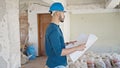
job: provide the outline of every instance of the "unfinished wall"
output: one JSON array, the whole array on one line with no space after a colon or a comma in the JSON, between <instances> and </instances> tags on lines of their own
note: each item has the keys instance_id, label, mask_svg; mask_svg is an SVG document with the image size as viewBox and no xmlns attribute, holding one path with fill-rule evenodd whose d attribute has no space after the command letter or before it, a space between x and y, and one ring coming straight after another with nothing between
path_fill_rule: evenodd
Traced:
<instances>
[{"instance_id":1,"label":"unfinished wall","mask_svg":"<svg viewBox=\"0 0 120 68\"><path fill-rule=\"evenodd\" d=\"M28 9L28 5L29 1L21 0L20 0L20 4L19 7L20 5L20 10L18 11L20 11L19 15L20 25L20 39L21 47L24 47L25 45L25 43L26 45L29 37L28 36L29 27L28 18L28 11L27 13Z\"/></svg>"},{"instance_id":2,"label":"unfinished wall","mask_svg":"<svg viewBox=\"0 0 120 68\"><path fill-rule=\"evenodd\" d=\"M7 20L7 15L6 11L7 13L6 6L6 1L5 0L1 0L0 5L0 68L8 68L9 66L9 62L8 64L9 60L8 62L9 58L9 45L10 47L9 43L8 32L8 24L6 20ZM6 49L6 50L5 51L5 49ZM1 61L2 61L2 62L1 63Z\"/></svg>"},{"instance_id":3,"label":"unfinished wall","mask_svg":"<svg viewBox=\"0 0 120 68\"><path fill-rule=\"evenodd\" d=\"M120 30L119 32L120 28L120 13L100 13L98 14L71 14L71 18L70 16L71 22L71 39L73 39L77 38L78 35L82 33L89 34L91 33L97 35L98 39L96 43L89 49L92 50L96 52L120 52L119 49L120 51Z\"/></svg>"},{"instance_id":4,"label":"unfinished wall","mask_svg":"<svg viewBox=\"0 0 120 68\"><path fill-rule=\"evenodd\" d=\"M20 43L19 32L19 0L0 0L0 68L19 68L20 66L20 45L19 41Z\"/></svg>"},{"instance_id":5,"label":"unfinished wall","mask_svg":"<svg viewBox=\"0 0 120 68\"><path fill-rule=\"evenodd\" d=\"M23 45L27 42L24 41L27 41L29 28L28 19L28 15L27 11L23 11L25 12L20 12L20 19L19 17L20 23L20 39L21 45Z\"/></svg>"}]
</instances>

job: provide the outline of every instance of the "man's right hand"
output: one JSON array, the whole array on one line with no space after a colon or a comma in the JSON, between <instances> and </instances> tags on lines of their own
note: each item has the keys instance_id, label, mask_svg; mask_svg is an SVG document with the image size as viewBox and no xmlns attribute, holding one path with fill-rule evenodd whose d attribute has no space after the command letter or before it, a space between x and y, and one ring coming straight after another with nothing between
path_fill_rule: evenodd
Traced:
<instances>
[{"instance_id":1,"label":"man's right hand","mask_svg":"<svg viewBox=\"0 0 120 68\"><path fill-rule=\"evenodd\" d=\"M76 51L82 51L86 48L85 44L80 44L80 45L70 48L63 49L61 55L61 56L65 56L70 54Z\"/></svg>"},{"instance_id":2,"label":"man's right hand","mask_svg":"<svg viewBox=\"0 0 120 68\"><path fill-rule=\"evenodd\" d=\"M81 44L76 47L77 51L82 51L86 48L85 43L83 44Z\"/></svg>"}]
</instances>

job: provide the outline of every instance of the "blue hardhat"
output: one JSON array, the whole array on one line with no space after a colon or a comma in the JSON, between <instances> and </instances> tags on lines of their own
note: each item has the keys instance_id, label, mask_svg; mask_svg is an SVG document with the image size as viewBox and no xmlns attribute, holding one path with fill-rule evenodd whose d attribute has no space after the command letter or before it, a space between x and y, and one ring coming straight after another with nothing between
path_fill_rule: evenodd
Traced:
<instances>
[{"instance_id":1,"label":"blue hardhat","mask_svg":"<svg viewBox=\"0 0 120 68\"><path fill-rule=\"evenodd\" d=\"M61 3L57 2L53 3L50 7L49 12L56 11L60 11L65 12L64 9L63 5Z\"/></svg>"}]
</instances>

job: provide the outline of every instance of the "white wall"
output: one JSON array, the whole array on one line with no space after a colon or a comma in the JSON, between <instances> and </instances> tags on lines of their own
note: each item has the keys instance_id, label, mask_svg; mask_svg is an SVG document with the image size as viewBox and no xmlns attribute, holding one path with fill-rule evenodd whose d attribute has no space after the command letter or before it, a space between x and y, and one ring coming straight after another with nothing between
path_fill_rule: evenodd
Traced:
<instances>
[{"instance_id":1,"label":"white wall","mask_svg":"<svg viewBox=\"0 0 120 68\"><path fill-rule=\"evenodd\" d=\"M1 17L2 19L0 21L0 68L19 68L21 66L20 59L20 37L19 33L20 35L19 30L19 0L1 0L0 4L4 4L2 5L4 6L0 6L0 8L2 7L2 9L0 10L4 10L6 11L0 11L1 12L5 14Z\"/></svg>"},{"instance_id":2,"label":"white wall","mask_svg":"<svg viewBox=\"0 0 120 68\"><path fill-rule=\"evenodd\" d=\"M49 9L49 7L39 6L41 5L32 4L34 5L29 6L28 13L28 21L30 24L29 37L29 42L33 43L35 45L37 53L38 55L38 31L37 18L37 14L40 13L48 13ZM60 26L63 32L65 39L65 41L69 41L69 35L70 37L69 33L70 35L69 24L70 26L69 22L70 24L69 19L69 13L66 13L67 18L66 16L65 21L62 25L61 23ZM32 12L29 12L30 11Z\"/></svg>"},{"instance_id":3,"label":"white wall","mask_svg":"<svg viewBox=\"0 0 120 68\"><path fill-rule=\"evenodd\" d=\"M77 38L78 35L82 33L89 34L91 33L97 35L98 37L98 38L97 42L89 49L96 52L112 52L110 51L118 52L120 53L119 49L120 51L120 13L99 13L95 14L95 13L93 14L72 14L70 15L71 25L70 23L71 27L70 25L71 30L70 31L71 37L70 39L72 40L76 38Z\"/></svg>"},{"instance_id":4,"label":"white wall","mask_svg":"<svg viewBox=\"0 0 120 68\"><path fill-rule=\"evenodd\" d=\"M65 20L63 26L63 31L65 42L69 42L70 40L70 14L71 13L67 12L65 14Z\"/></svg>"}]
</instances>

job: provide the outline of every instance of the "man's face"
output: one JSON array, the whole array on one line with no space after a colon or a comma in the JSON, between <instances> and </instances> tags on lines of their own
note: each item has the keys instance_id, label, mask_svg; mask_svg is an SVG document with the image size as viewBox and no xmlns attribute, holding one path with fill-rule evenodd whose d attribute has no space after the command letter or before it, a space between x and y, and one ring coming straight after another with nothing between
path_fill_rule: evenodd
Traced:
<instances>
[{"instance_id":1,"label":"man's face","mask_svg":"<svg viewBox=\"0 0 120 68\"><path fill-rule=\"evenodd\" d=\"M60 12L60 14L59 18L60 22L64 22L65 17L64 12Z\"/></svg>"}]
</instances>

